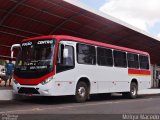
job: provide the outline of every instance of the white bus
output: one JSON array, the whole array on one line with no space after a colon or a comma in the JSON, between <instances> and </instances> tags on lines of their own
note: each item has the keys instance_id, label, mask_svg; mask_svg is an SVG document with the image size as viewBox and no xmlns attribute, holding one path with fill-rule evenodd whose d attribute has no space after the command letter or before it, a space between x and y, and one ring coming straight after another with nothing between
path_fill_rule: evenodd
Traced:
<instances>
[{"instance_id":1,"label":"white bus","mask_svg":"<svg viewBox=\"0 0 160 120\"><path fill-rule=\"evenodd\" d=\"M26 39L22 41L20 45L13 45L11 49L13 55L13 49L16 47L20 47L20 51L18 56L16 62L14 73L14 82L13 87L15 95L16 94L30 95L37 96L59 96L74 95L77 102L83 102L87 100L91 94L108 93L118 92L122 94L131 98L136 98L138 90L150 88L151 86L150 58L148 53L136 50L103 43L75 37L70 36L58 35L52 36L45 36Z\"/></svg>"}]
</instances>

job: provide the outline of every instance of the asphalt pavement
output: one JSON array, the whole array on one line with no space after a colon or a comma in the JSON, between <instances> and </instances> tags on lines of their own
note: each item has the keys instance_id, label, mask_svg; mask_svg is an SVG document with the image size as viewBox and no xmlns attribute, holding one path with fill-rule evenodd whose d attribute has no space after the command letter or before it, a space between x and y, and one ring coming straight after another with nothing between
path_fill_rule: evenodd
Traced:
<instances>
[{"instance_id":1,"label":"asphalt pavement","mask_svg":"<svg viewBox=\"0 0 160 120\"><path fill-rule=\"evenodd\" d=\"M103 97L99 95L92 96L90 100L84 103L75 103L72 98L72 96L64 97L21 97L21 99L4 101L2 99L0 102L0 113L2 116L1 118L5 118L7 113L7 115L15 115L11 117L17 117L21 120L22 119L38 120L45 119L54 119L58 120L62 119L67 120L72 118L74 120L74 119L79 120L83 119L84 120L95 120L99 119L112 120L119 120L124 119L129 120L133 120L132 117L127 119L122 117L127 114L132 115L139 114L137 115L149 114L154 115L158 115L158 116L160 120L160 95L158 91L159 90L153 89L151 90L145 91L141 91L140 95L135 99L129 99L125 98L120 94L114 94L109 98Z\"/></svg>"}]
</instances>

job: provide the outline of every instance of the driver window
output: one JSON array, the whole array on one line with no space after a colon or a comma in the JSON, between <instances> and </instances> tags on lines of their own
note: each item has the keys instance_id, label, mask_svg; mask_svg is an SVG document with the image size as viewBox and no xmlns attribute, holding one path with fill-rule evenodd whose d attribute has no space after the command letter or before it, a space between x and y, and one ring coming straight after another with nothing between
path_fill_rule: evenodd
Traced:
<instances>
[{"instance_id":1,"label":"driver window","mask_svg":"<svg viewBox=\"0 0 160 120\"><path fill-rule=\"evenodd\" d=\"M63 58L63 65L70 66L74 66L74 60L73 55L74 57L73 47L71 46L65 46L65 49L68 49L68 57L67 58Z\"/></svg>"},{"instance_id":2,"label":"driver window","mask_svg":"<svg viewBox=\"0 0 160 120\"><path fill-rule=\"evenodd\" d=\"M73 69L75 64L74 61L74 47L72 46L60 44L59 47L58 52L57 67L57 72L60 72L65 71L71 69ZM64 54L64 49L67 49L68 52L68 56L67 54L68 57L64 57L63 52Z\"/></svg>"}]
</instances>

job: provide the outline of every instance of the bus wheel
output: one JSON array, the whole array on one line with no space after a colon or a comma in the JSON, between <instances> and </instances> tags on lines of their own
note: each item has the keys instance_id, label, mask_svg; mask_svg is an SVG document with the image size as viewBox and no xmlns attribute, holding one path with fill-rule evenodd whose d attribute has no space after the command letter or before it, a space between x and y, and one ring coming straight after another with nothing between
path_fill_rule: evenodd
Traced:
<instances>
[{"instance_id":1,"label":"bus wheel","mask_svg":"<svg viewBox=\"0 0 160 120\"><path fill-rule=\"evenodd\" d=\"M76 91L75 98L76 102L85 102L87 99L89 92L87 84L84 82L79 82L76 87Z\"/></svg>"},{"instance_id":2,"label":"bus wheel","mask_svg":"<svg viewBox=\"0 0 160 120\"><path fill-rule=\"evenodd\" d=\"M130 86L130 92L123 93L123 96L128 98L135 99L137 97L138 87L136 83L134 82L132 82Z\"/></svg>"}]
</instances>

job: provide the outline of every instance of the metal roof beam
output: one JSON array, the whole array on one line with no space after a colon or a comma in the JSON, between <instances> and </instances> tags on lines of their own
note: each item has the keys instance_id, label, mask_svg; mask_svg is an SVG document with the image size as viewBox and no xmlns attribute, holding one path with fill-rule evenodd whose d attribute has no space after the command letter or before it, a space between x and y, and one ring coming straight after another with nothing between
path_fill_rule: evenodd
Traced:
<instances>
[{"instance_id":1,"label":"metal roof beam","mask_svg":"<svg viewBox=\"0 0 160 120\"><path fill-rule=\"evenodd\" d=\"M10 48L11 46L6 45L2 44L0 44L1 48L2 47Z\"/></svg>"},{"instance_id":2,"label":"metal roof beam","mask_svg":"<svg viewBox=\"0 0 160 120\"><path fill-rule=\"evenodd\" d=\"M24 36L12 33L8 32L0 31L0 33L7 34L19 37L23 38L27 38L27 36Z\"/></svg>"},{"instance_id":3,"label":"metal roof beam","mask_svg":"<svg viewBox=\"0 0 160 120\"><path fill-rule=\"evenodd\" d=\"M84 9L83 11L80 12L73 15L67 19L65 20L53 29L50 33L51 34L53 34L56 30L60 28L66 23L69 21L73 20L72 19L85 13Z\"/></svg>"},{"instance_id":4,"label":"metal roof beam","mask_svg":"<svg viewBox=\"0 0 160 120\"><path fill-rule=\"evenodd\" d=\"M18 6L22 4L25 0L20 0L22 1L18 1L16 5L11 9L10 8L10 12L9 10L8 12L0 21L0 27L2 25L4 21L9 17L7 16L11 16L10 15Z\"/></svg>"},{"instance_id":5,"label":"metal roof beam","mask_svg":"<svg viewBox=\"0 0 160 120\"><path fill-rule=\"evenodd\" d=\"M11 13L14 15L21 16L21 17L29 19L36 22L42 23L48 25L53 26L53 25L48 23L39 21L40 20L36 20L32 18L31 18L21 15L20 15L16 13ZM44 12L46 11L41 10L31 6L27 5L23 3L22 4L22 5L30 7L40 11ZM74 23L78 23L76 24L82 25L82 24L76 21L72 20L73 18L67 21L69 21L73 22ZM90 26L86 25L84 25L88 28L93 30L97 30L96 29ZM7 12L9 11L1 10L0 8L0 11ZM63 18L66 20L67 20L67 18ZM52 16L55 16L53 13ZM16 1L12 0L10 1L14 1L14 2ZM59 17L61 16L55 15ZM79 13L74 12L77 14ZM95 21L94 18L93 20ZM106 32L101 32L104 33ZM48 11L47 13L49 13ZM87 16L86 15L86 17L87 17ZM89 17L88 16L88 18L89 18ZM91 19L91 18L90 17L90 19ZM97 22L97 21L96 20L96 22ZM0 26L1 26L1 25L0 24ZM55 26L54 25L54 27L55 27Z\"/></svg>"},{"instance_id":6,"label":"metal roof beam","mask_svg":"<svg viewBox=\"0 0 160 120\"><path fill-rule=\"evenodd\" d=\"M29 7L42 12L49 14L49 15L58 17L62 19L66 20L69 19L58 15L53 14L47 11L42 10L29 5L27 5L24 3L21 4L28 7ZM64 7L60 5L54 3L46 0L46 2L48 2L52 4L57 5L66 9L70 11L76 13L74 14L78 14L78 13L70 9ZM96 22L99 23L104 24L101 22L97 21L94 19L90 17L86 16L83 14L81 14L90 19L91 19ZM68 21L74 22L72 23L76 23L82 25L82 24L78 22L71 19ZM87 25L85 26L91 29L96 30L95 28ZM10 0L15 2L17 1L14 0ZM105 23L104 25L106 25ZM84 10L83 9L83 11L84 11ZM71 17L72 17L72 16L71 15Z\"/></svg>"},{"instance_id":7,"label":"metal roof beam","mask_svg":"<svg viewBox=\"0 0 160 120\"><path fill-rule=\"evenodd\" d=\"M20 29L18 28L12 27L5 25L0 25L3 27L15 30L22 32L28 33L31 34L39 35L43 35L45 34L41 34L33 32L32 32L25 30Z\"/></svg>"},{"instance_id":8,"label":"metal roof beam","mask_svg":"<svg viewBox=\"0 0 160 120\"><path fill-rule=\"evenodd\" d=\"M96 30L89 35L88 39L89 39L93 36L94 36L98 33L103 33L103 29L104 30L107 28L105 26L101 28Z\"/></svg>"},{"instance_id":9,"label":"metal roof beam","mask_svg":"<svg viewBox=\"0 0 160 120\"><path fill-rule=\"evenodd\" d=\"M45 24L51 27L57 27L53 25L45 22L40 22L42 21L37 20L27 17L17 14L13 14L21 17L22 17L26 19L32 20L33 21L38 22L42 24ZM87 35L76 32L68 29L62 28L60 28L67 31L71 31L72 32L80 35L84 35L87 36Z\"/></svg>"},{"instance_id":10,"label":"metal roof beam","mask_svg":"<svg viewBox=\"0 0 160 120\"><path fill-rule=\"evenodd\" d=\"M11 56L0 55L0 57L5 58L11 58ZM12 57L15 59L17 57Z\"/></svg>"},{"instance_id":11,"label":"metal roof beam","mask_svg":"<svg viewBox=\"0 0 160 120\"><path fill-rule=\"evenodd\" d=\"M16 15L24 18L32 21L38 22L42 24L45 24L51 27L57 27L53 25L48 23L37 20L31 18L21 15L20 15L16 13L12 14L15 15ZM75 32L75 31L63 28L60 29L68 31L81 35L85 36L89 36L88 35L77 32Z\"/></svg>"},{"instance_id":12,"label":"metal roof beam","mask_svg":"<svg viewBox=\"0 0 160 120\"><path fill-rule=\"evenodd\" d=\"M57 15L53 14L47 11L36 8L32 6L28 5L24 3L20 4L27 7L28 7L41 12L48 14L52 16L54 16L62 19L66 19L67 18ZM18 1L12 0L10 1L16 2Z\"/></svg>"},{"instance_id":13,"label":"metal roof beam","mask_svg":"<svg viewBox=\"0 0 160 120\"><path fill-rule=\"evenodd\" d=\"M45 0L45 1L55 5L57 5L64 8L65 9L66 9L72 12L76 13L76 12L70 9L66 8L63 6L59 4L56 4L48 0ZM93 20L94 21L96 21L98 23L104 24L98 20L96 20L90 17L84 15L84 16L89 18ZM69 2L63 1L67 3ZM88 11L87 11L87 12L91 13Z\"/></svg>"}]
</instances>

